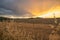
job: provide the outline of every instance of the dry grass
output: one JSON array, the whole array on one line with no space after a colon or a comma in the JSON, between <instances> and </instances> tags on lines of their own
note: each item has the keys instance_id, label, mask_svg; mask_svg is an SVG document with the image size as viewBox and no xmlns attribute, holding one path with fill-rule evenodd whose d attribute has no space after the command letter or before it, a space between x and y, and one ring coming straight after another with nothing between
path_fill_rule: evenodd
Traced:
<instances>
[{"instance_id":1,"label":"dry grass","mask_svg":"<svg viewBox=\"0 0 60 40\"><path fill-rule=\"evenodd\" d=\"M49 35L51 31L51 29L49 25L45 24L38 24L28 23L20 22L16 22L10 21L12 22L0 22L0 40L48 40Z\"/></svg>"}]
</instances>

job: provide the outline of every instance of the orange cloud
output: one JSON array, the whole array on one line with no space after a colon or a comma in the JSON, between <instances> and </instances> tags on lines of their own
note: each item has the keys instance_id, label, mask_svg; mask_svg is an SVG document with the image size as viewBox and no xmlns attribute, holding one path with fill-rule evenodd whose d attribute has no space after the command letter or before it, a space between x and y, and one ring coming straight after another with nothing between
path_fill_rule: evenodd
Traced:
<instances>
[{"instance_id":1,"label":"orange cloud","mask_svg":"<svg viewBox=\"0 0 60 40\"><path fill-rule=\"evenodd\" d=\"M52 11L59 9L57 7L59 6L60 8L60 1L54 0L41 0L43 1L39 0L41 1L36 0L32 0L34 1L30 3L32 4L28 7L25 7L25 11L26 10L31 13L33 14L31 15L38 16L43 15L48 13L49 11L53 12ZM56 6L56 9L55 8Z\"/></svg>"},{"instance_id":2,"label":"orange cloud","mask_svg":"<svg viewBox=\"0 0 60 40\"><path fill-rule=\"evenodd\" d=\"M52 7L50 10L46 12L46 14L38 16L38 17L49 18L53 18L55 16L53 15L54 13L57 18L59 17L60 19L60 6L54 6L56 7Z\"/></svg>"}]
</instances>

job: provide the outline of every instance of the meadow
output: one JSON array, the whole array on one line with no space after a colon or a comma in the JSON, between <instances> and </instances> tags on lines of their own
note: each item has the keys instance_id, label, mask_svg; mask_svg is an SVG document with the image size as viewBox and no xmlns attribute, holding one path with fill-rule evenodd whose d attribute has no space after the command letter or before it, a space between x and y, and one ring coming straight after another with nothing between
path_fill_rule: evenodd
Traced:
<instances>
[{"instance_id":1,"label":"meadow","mask_svg":"<svg viewBox=\"0 0 60 40\"><path fill-rule=\"evenodd\" d=\"M34 23L31 21L33 23L26 22L22 22L18 21L20 22L16 22L12 20L11 21L7 22L9 21L4 21L0 22L0 40L49 40L49 36L52 30L51 26L49 25L51 24L38 23Z\"/></svg>"}]
</instances>

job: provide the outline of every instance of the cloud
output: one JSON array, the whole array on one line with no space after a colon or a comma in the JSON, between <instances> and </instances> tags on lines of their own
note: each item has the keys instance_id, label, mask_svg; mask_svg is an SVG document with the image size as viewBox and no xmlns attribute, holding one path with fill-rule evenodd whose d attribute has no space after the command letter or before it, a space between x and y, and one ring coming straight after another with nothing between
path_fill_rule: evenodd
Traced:
<instances>
[{"instance_id":1,"label":"cloud","mask_svg":"<svg viewBox=\"0 0 60 40\"><path fill-rule=\"evenodd\" d=\"M0 15L11 15L12 14L13 16L14 12L11 10L9 10L2 8L0 8Z\"/></svg>"},{"instance_id":2,"label":"cloud","mask_svg":"<svg viewBox=\"0 0 60 40\"><path fill-rule=\"evenodd\" d=\"M24 7L26 3L26 1L20 0L0 0L0 15L6 15L10 16L8 15L19 16L28 16L26 15L31 16L32 16L32 14L25 10L24 9L23 5Z\"/></svg>"},{"instance_id":3,"label":"cloud","mask_svg":"<svg viewBox=\"0 0 60 40\"><path fill-rule=\"evenodd\" d=\"M13 15L13 16L15 15L15 16L29 16L29 17L38 14L39 15L40 14L43 14L39 12L43 12L48 10L54 6L56 6L59 5L60 6L60 0L0 0L0 15ZM33 13L34 12L34 13ZM39 14L38 14L39 13Z\"/></svg>"}]
</instances>

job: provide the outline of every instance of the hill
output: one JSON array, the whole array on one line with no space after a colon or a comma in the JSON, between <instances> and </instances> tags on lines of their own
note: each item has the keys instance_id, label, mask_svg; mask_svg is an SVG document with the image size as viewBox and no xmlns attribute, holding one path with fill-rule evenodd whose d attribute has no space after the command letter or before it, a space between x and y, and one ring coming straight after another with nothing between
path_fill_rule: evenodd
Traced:
<instances>
[{"instance_id":1,"label":"hill","mask_svg":"<svg viewBox=\"0 0 60 40\"><path fill-rule=\"evenodd\" d=\"M2 21L6 21L11 22L9 21L20 22L30 23L34 23L38 24L36 23L48 24L54 24L54 20L55 22L54 18L22 18L18 19L20 18L14 18L16 19L13 18L1 17L0 18L1 23ZM60 23L60 18L56 18L58 23Z\"/></svg>"}]
</instances>

